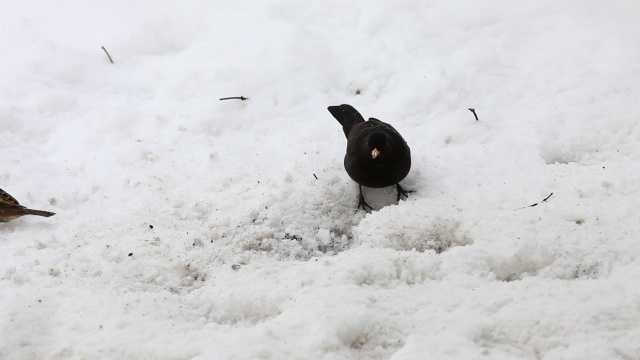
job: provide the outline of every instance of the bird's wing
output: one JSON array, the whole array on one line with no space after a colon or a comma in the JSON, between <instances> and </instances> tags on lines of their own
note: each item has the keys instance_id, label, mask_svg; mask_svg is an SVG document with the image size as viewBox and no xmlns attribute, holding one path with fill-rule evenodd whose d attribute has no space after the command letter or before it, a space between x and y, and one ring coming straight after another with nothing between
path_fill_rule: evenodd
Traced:
<instances>
[{"instance_id":1,"label":"bird's wing","mask_svg":"<svg viewBox=\"0 0 640 360\"><path fill-rule=\"evenodd\" d=\"M368 126L380 129L389 130L394 133L399 135L398 131L389 124L379 120L375 118L369 118L367 122Z\"/></svg>"},{"instance_id":2,"label":"bird's wing","mask_svg":"<svg viewBox=\"0 0 640 360\"><path fill-rule=\"evenodd\" d=\"M8 206L15 206L19 205L19 202L9 194L1 189L0 190L0 207L1 205Z\"/></svg>"}]
</instances>

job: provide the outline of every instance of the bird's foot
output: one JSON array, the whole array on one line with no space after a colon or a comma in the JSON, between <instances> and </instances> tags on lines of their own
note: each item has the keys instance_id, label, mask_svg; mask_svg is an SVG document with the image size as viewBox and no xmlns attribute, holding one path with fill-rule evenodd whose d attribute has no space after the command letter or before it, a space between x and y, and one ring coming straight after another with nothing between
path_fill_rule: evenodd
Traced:
<instances>
[{"instance_id":1,"label":"bird's foot","mask_svg":"<svg viewBox=\"0 0 640 360\"><path fill-rule=\"evenodd\" d=\"M363 196L361 194L358 207L359 210L361 208L366 211L367 209L367 208L372 211L373 209L374 211L373 207L366 203Z\"/></svg>"},{"instance_id":2,"label":"bird's foot","mask_svg":"<svg viewBox=\"0 0 640 360\"><path fill-rule=\"evenodd\" d=\"M415 192L412 190L406 190L401 187L399 183L396 184L397 196L397 200L399 201L403 195L406 199L407 198L409 194Z\"/></svg>"},{"instance_id":3,"label":"bird's foot","mask_svg":"<svg viewBox=\"0 0 640 360\"><path fill-rule=\"evenodd\" d=\"M358 209L362 208L363 210L367 211L367 208L372 211L374 210L373 207L366 203L364 197L362 193L362 187L363 186L359 185L360 194L359 195L359 200Z\"/></svg>"}]
</instances>

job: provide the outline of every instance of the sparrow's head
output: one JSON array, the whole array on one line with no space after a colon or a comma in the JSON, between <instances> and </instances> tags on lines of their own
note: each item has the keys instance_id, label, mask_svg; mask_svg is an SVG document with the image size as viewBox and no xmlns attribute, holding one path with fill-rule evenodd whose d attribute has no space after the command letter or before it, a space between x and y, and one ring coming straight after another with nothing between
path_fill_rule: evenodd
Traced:
<instances>
[{"instance_id":1,"label":"sparrow's head","mask_svg":"<svg viewBox=\"0 0 640 360\"><path fill-rule=\"evenodd\" d=\"M372 159L376 159L388 146L387 139L387 134L380 132L375 132L370 134L368 139L368 143L367 145L369 150L371 150Z\"/></svg>"}]
</instances>

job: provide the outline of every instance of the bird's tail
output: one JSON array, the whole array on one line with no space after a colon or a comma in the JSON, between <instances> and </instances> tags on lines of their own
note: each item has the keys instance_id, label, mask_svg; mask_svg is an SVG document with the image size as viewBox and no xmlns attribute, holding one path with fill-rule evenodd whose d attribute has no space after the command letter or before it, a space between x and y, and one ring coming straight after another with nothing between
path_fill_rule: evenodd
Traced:
<instances>
[{"instance_id":1,"label":"bird's tail","mask_svg":"<svg viewBox=\"0 0 640 360\"><path fill-rule=\"evenodd\" d=\"M343 104L338 106L332 106L328 107L328 111L333 115L342 126L346 137L348 137L351 129L355 124L361 123L365 121L361 114L357 110L351 106L347 104Z\"/></svg>"},{"instance_id":2,"label":"bird's tail","mask_svg":"<svg viewBox=\"0 0 640 360\"><path fill-rule=\"evenodd\" d=\"M55 215L55 213L46 211L30 209L26 209L25 207L24 212L26 214L31 215L35 215L39 216L48 217Z\"/></svg>"}]
</instances>

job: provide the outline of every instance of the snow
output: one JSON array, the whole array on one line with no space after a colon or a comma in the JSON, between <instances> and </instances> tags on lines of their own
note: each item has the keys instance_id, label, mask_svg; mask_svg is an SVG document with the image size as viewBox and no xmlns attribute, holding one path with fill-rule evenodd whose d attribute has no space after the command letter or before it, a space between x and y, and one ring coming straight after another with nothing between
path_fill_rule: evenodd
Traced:
<instances>
[{"instance_id":1,"label":"snow","mask_svg":"<svg viewBox=\"0 0 640 360\"><path fill-rule=\"evenodd\" d=\"M0 226L0 358L7 359L554 359L640 359L640 244L640 119L638 112L640 73L640 3L631 0L597 1L350 1L297 2L284 0L225 2L29 0L0 3L0 186L26 206L58 213L52 218L24 217ZM411 148L413 168L402 186L415 192L397 204L394 189L365 189L365 196L376 212L357 211L357 188L341 166L347 141L326 106L349 103L366 116L389 122L402 133ZM242 95L250 99L219 101L221 97ZM101 47L107 48L115 63L111 64ZM478 122L467 108L476 108Z\"/></svg>"}]
</instances>

